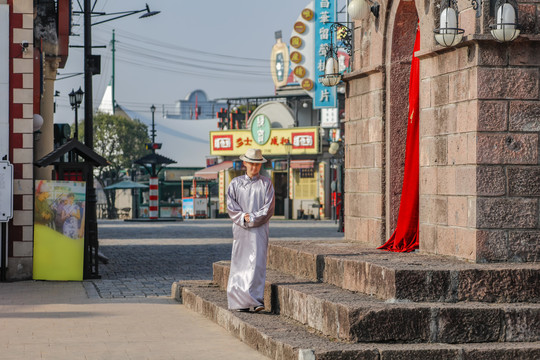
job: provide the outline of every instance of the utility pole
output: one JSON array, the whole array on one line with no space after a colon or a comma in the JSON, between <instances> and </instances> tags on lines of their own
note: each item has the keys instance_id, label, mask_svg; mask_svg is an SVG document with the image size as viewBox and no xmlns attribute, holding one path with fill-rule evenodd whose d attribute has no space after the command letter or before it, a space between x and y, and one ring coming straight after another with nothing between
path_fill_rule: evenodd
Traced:
<instances>
[{"instance_id":1,"label":"utility pole","mask_svg":"<svg viewBox=\"0 0 540 360\"><path fill-rule=\"evenodd\" d=\"M85 278L92 278L98 276L98 244L96 204L97 200L94 184L93 171L93 166L89 164L86 175L86 208L85 235L84 239L85 243L84 274ZM84 102L85 106L84 131L84 142L86 146L93 150L93 93L92 80L93 72L95 67L92 55L91 19L92 11L91 0L84 0L84 79L85 93Z\"/></svg>"},{"instance_id":2,"label":"utility pole","mask_svg":"<svg viewBox=\"0 0 540 360\"><path fill-rule=\"evenodd\" d=\"M113 28L112 33L112 38L111 42L112 48L112 106L113 116L115 113L115 41L115 31Z\"/></svg>"}]
</instances>

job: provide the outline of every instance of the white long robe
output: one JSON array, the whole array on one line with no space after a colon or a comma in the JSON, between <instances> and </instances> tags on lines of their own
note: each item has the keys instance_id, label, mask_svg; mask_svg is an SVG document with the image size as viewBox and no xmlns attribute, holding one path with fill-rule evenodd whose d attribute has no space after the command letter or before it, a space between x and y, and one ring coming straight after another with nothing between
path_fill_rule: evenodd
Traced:
<instances>
[{"instance_id":1,"label":"white long robe","mask_svg":"<svg viewBox=\"0 0 540 360\"><path fill-rule=\"evenodd\" d=\"M227 192L227 207L228 213L233 222L233 242L230 273L227 290L228 305L229 309L243 309L263 305L269 230L269 221L273 214L275 205L274 189L270 179L260 175L251 178L245 175L234 178L229 185ZM245 222L245 214L249 214L250 222Z\"/></svg>"}]
</instances>

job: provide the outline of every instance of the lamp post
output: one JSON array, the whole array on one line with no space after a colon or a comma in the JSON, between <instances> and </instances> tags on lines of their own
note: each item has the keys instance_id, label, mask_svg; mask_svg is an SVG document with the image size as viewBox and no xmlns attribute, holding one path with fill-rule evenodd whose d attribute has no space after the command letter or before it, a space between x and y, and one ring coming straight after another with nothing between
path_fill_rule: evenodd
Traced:
<instances>
[{"instance_id":1,"label":"lamp post","mask_svg":"<svg viewBox=\"0 0 540 360\"><path fill-rule=\"evenodd\" d=\"M284 200L284 216L287 220L293 218L291 217L290 194L290 155L292 148L292 143L291 143L288 138L287 141L284 145L287 153L287 192L286 196Z\"/></svg>"},{"instance_id":2,"label":"lamp post","mask_svg":"<svg viewBox=\"0 0 540 360\"><path fill-rule=\"evenodd\" d=\"M155 153L155 145L154 147L155 141L155 121L154 123L155 117L155 111L156 109L154 105L153 104L150 108L152 115L152 127L151 131L152 145L152 152ZM153 172L154 174L154 169Z\"/></svg>"},{"instance_id":3,"label":"lamp post","mask_svg":"<svg viewBox=\"0 0 540 360\"><path fill-rule=\"evenodd\" d=\"M150 12L148 5L141 10L107 14L93 12L92 0L84 0L82 12L84 20L84 83L86 96L84 100L85 114L84 142L86 146L93 150L93 115L92 76L97 70L96 57L92 55L92 38L91 27L95 25L127 16L146 11L140 18L147 17L155 15L160 12ZM96 260L94 269L92 269L92 259L97 257L99 244L98 241L98 233L96 207L97 199L96 192L94 187L93 166L89 165L86 181L86 210L85 233L84 237L85 241L85 278L95 277L99 277ZM92 24L92 15L104 16L105 15L116 15L115 17Z\"/></svg>"},{"instance_id":4,"label":"lamp post","mask_svg":"<svg viewBox=\"0 0 540 360\"><path fill-rule=\"evenodd\" d=\"M74 88L68 95L69 97L69 101L72 108L75 112L75 122L74 139L78 140L78 109L81 105L84 94L80 86L79 88L75 93Z\"/></svg>"}]
</instances>

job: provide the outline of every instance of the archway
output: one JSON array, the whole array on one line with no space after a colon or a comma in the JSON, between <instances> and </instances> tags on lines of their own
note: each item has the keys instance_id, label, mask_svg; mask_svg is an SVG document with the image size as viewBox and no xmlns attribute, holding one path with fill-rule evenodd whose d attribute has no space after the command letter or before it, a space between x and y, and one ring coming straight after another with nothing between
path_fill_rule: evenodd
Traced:
<instances>
[{"instance_id":1,"label":"archway","mask_svg":"<svg viewBox=\"0 0 540 360\"><path fill-rule=\"evenodd\" d=\"M389 16L386 49L387 86L386 101L386 180L386 239L394 232L397 224L403 181L408 115L408 99L409 79L412 55L418 20L418 14L414 1L401 0L393 3Z\"/></svg>"}]
</instances>

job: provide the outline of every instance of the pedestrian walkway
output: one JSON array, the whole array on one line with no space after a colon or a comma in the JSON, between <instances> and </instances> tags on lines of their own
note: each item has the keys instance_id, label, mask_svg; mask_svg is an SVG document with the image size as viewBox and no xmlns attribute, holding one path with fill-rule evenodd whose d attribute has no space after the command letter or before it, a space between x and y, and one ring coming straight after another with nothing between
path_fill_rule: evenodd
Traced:
<instances>
[{"instance_id":1,"label":"pedestrian walkway","mask_svg":"<svg viewBox=\"0 0 540 360\"><path fill-rule=\"evenodd\" d=\"M231 222L227 219L210 219L168 223L132 223L120 221L99 221L100 249L109 260L109 264L100 264L99 272L102 278L80 282L60 282L28 281L12 283L0 283L0 360L26 360L45 359L56 360L101 359L105 360L214 359L226 360L265 359L262 355L227 333L224 329L199 315L188 310L171 298L171 285L177 280L212 280L212 262L230 259L232 240ZM339 241L344 235L336 232L336 225L330 221L278 221L271 221L270 241L313 240L320 238Z\"/></svg>"},{"instance_id":2,"label":"pedestrian walkway","mask_svg":"<svg viewBox=\"0 0 540 360\"><path fill-rule=\"evenodd\" d=\"M0 283L0 360L28 360L43 359L56 360L101 359L105 360L170 359L235 359L267 359L254 350L229 335L225 330L199 315L188 310L170 297L158 297L111 299L89 298L81 282L43 282L26 281L13 283Z\"/></svg>"}]
</instances>

